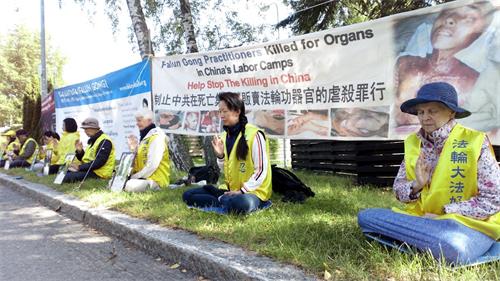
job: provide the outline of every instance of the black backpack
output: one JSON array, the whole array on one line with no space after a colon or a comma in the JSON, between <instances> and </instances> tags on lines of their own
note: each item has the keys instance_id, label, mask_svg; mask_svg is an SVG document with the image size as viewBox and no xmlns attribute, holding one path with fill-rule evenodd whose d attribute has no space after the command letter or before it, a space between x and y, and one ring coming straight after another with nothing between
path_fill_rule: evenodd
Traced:
<instances>
[{"instance_id":1,"label":"black backpack","mask_svg":"<svg viewBox=\"0 0 500 281\"><path fill-rule=\"evenodd\" d=\"M282 201L287 202L298 203L302 203L309 197L314 197L315 193L298 178L295 174L288 170L272 165L271 172L272 170L272 186L273 192L283 195Z\"/></svg>"},{"instance_id":2,"label":"black backpack","mask_svg":"<svg viewBox=\"0 0 500 281\"><path fill-rule=\"evenodd\" d=\"M188 174L188 178L189 184L191 183L198 182L203 180L207 180L207 184L216 184L218 181L220 174L219 169L218 171L217 167L206 165L208 166L193 167L189 170Z\"/></svg>"}]
</instances>

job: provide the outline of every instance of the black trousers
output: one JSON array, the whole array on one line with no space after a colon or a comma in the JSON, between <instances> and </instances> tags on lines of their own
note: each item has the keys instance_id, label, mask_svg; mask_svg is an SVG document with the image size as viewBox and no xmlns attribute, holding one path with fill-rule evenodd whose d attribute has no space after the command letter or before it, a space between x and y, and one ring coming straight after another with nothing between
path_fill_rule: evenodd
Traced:
<instances>
[{"instance_id":1,"label":"black trousers","mask_svg":"<svg viewBox=\"0 0 500 281\"><path fill-rule=\"evenodd\" d=\"M32 165L25 160L15 160L10 164L10 168L25 167L29 167Z\"/></svg>"},{"instance_id":2,"label":"black trousers","mask_svg":"<svg viewBox=\"0 0 500 281\"><path fill-rule=\"evenodd\" d=\"M50 165L49 168L49 174L56 174L58 172L61 165Z\"/></svg>"},{"instance_id":3,"label":"black trousers","mask_svg":"<svg viewBox=\"0 0 500 281\"><path fill-rule=\"evenodd\" d=\"M81 181L84 179L87 172L71 172L69 170L63 180L63 183L69 183ZM98 177L93 171L89 171L87 177L88 178L98 178Z\"/></svg>"}]
</instances>

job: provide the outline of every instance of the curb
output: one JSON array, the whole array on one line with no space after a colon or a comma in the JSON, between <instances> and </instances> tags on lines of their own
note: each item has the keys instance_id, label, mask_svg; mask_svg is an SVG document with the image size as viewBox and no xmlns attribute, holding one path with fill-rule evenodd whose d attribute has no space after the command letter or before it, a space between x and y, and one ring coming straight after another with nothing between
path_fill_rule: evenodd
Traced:
<instances>
[{"instance_id":1,"label":"curb","mask_svg":"<svg viewBox=\"0 0 500 281\"><path fill-rule=\"evenodd\" d=\"M70 218L81 222L97 230L129 242L153 256L159 256L167 261L179 263L196 274L215 280L318 280L313 276L309 275L296 267L274 261L272 259L230 244L215 240L203 239L194 234L181 230L176 230L162 227L141 219L134 218L119 212L100 208L92 208L89 204L69 195L54 190L44 185L29 182L23 179L19 180L7 175L0 173L0 183L14 190L24 194L36 200L42 204Z\"/></svg>"}]
</instances>

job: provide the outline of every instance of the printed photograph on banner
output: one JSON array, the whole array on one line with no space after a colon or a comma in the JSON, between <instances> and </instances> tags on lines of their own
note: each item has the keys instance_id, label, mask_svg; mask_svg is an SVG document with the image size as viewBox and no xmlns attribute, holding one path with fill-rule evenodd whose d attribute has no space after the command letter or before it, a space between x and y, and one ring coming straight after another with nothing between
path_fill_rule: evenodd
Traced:
<instances>
[{"instance_id":1,"label":"printed photograph on banner","mask_svg":"<svg viewBox=\"0 0 500 281\"><path fill-rule=\"evenodd\" d=\"M182 129L182 123L184 116L184 112L182 111L166 110L157 110L155 113L156 118L156 122L159 126L160 128L170 130L177 130Z\"/></svg>"},{"instance_id":2,"label":"printed photograph on banner","mask_svg":"<svg viewBox=\"0 0 500 281\"><path fill-rule=\"evenodd\" d=\"M329 135L330 129L330 125L329 110L289 110L287 113L287 135L290 136L307 138L318 137L325 137Z\"/></svg>"},{"instance_id":3,"label":"printed photograph on banner","mask_svg":"<svg viewBox=\"0 0 500 281\"><path fill-rule=\"evenodd\" d=\"M479 1L475 3L444 9L437 13L411 17L394 22L395 46L395 104L392 117L393 121L391 125L396 135L405 135L416 130L420 127L417 117L400 112L400 105L405 101L415 97L418 90L422 85L433 82L446 82L454 86L458 95L458 105L472 112L471 116L460 121L463 125L495 135L500 129L499 103L498 94L500 87L500 7L494 5L489 1Z\"/></svg>"},{"instance_id":4,"label":"printed photograph on banner","mask_svg":"<svg viewBox=\"0 0 500 281\"><path fill-rule=\"evenodd\" d=\"M199 132L202 133L218 133L222 132L222 126L220 117L218 111L214 110L215 111L201 111L201 119Z\"/></svg>"},{"instance_id":5,"label":"printed photograph on banner","mask_svg":"<svg viewBox=\"0 0 500 281\"><path fill-rule=\"evenodd\" d=\"M194 132L194 133L198 132L199 123L200 117L200 112L196 112L192 111L191 112L187 112L185 113L184 124L183 128L186 132L191 133L189 132Z\"/></svg>"},{"instance_id":6,"label":"printed photograph on banner","mask_svg":"<svg viewBox=\"0 0 500 281\"><path fill-rule=\"evenodd\" d=\"M265 133L271 135L283 136L285 132L285 110L281 109L275 110L259 110L255 109L253 110L247 110L246 115L250 123L254 124L258 127L264 130Z\"/></svg>"},{"instance_id":7,"label":"printed photograph on banner","mask_svg":"<svg viewBox=\"0 0 500 281\"><path fill-rule=\"evenodd\" d=\"M332 127L331 130L331 136L336 137L336 136L345 137L388 137L389 127L389 106L385 106L383 107L346 108L332 108L330 113Z\"/></svg>"},{"instance_id":8,"label":"printed photograph on banner","mask_svg":"<svg viewBox=\"0 0 500 281\"><path fill-rule=\"evenodd\" d=\"M143 98L142 101L142 108L145 109L151 109L150 104L149 106L149 102L147 98Z\"/></svg>"}]
</instances>

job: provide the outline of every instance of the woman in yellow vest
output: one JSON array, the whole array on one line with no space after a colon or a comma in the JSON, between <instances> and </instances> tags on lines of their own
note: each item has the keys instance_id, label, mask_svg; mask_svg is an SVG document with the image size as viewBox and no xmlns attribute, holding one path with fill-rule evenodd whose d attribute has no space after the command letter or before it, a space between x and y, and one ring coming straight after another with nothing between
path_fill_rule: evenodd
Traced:
<instances>
[{"instance_id":1,"label":"woman in yellow vest","mask_svg":"<svg viewBox=\"0 0 500 281\"><path fill-rule=\"evenodd\" d=\"M249 124L245 115L245 105L239 94L226 92L218 95L219 101L219 111L224 127L224 132L221 137L215 137L212 142L219 164L223 168L225 179L221 189L209 185L201 188L197 188L186 191L183 195L183 199L189 206L202 207L223 207L229 212L244 214L254 211L266 205L271 196L272 191L271 180L271 167L269 161L269 147L268 142L263 132L253 125Z\"/></svg>"},{"instance_id":2,"label":"woman in yellow vest","mask_svg":"<svg viewBox=\"0 0 500 281\"><path fill-rule=\"evenodd\" d=\"M33 161L36 161L35 157L38 156L34 153L38 150L38 144L34 139L30 137L27 131L23 129L19 129L21 130L16 131L16 135L19 141L21 146L19 151L16 155L12 157L13 161L10 165L11 168L20 167L29 167Z\"/></svg>"},{"instance_id":3,"label":"woman in yellow vest","mask_svg":"<svg viewBox=\"0 0 500 281\"><path fill-rule=\"evenodd\" d=\"M401 105L401 111L418 117L421 127L418 132L410 135L405 141L405 157L394 183L394 189L397 199L406 204L406 209L369 209L361 211L358 215L358 222L365 235L381 242L403 242L422 251L430 251L435 258L443 257L448 263L459 264L473 263L490 250L496 249L499 245L496 241L500 239L500 169L495 158L490 142L484 133L466 128L457 123L455 119L467 117L471 113L457 105L457 93L451 84L440 82L423 85L418 92L416 98L408 100Z\"/></svg>"},{"instance_id":4,"label":"woman in yellow vest","mask_svg":"<svg viewBox=\"0 0 500 281\"><path fill-rule=\"evenodd\" d=\"M52 154L50 160L50 165L55 165L56 162L57 164L58 159L54 152L55 148L57 146L60 139L60 136L55 132L50 131L46 131L43 136L42 139L43 144L40 150L38 158L38 162L34 165L33 170L37 172L42 171L46 160L47 154L48 156L49 150Z\"/></svg>"},{"instance_id":5,"label":"woman in yellow vest","mask_svg":"<svg viewBox=\"0 0 500 281\"><path fill-rule=\"evenodd\" d=\"M69 170L63 180L63 182L70 182L81 181L89 177L107 179L111 178L115 164L115 153L114 146L110 138L100 130L99 123L97 119L91 117L86 119L85 119L80 127L84 129L85 133L89 138L88 142L88 146L85 151L81 142L77 141L76 146L76 157L81 163L73 163L69 168Z\"/></svg>"},{"instance_id":6,"label":"woman in yellow vest","mask_svg":"<svg viewBox=\"0 0 500 281\"><path fill-rule=\"evenodd\" d=\"M67 154L74 153L76 149L75 144L80 141L80 134L78 131L78 126L76 120L72 118L66 118L63 120L62 131L63 131L59 141L54 145L53 156L56 160L55 163L49 166L49 174L55 174L59 171L60 166L65 164L65 158ZM78 159L74 159L73 163L78 163Z\"/></svg>"},{"instance_id":7,"label":"woman in yellow vest","mask_svg":"<svg viewBox=\"0 0 500 281\"><path fill-rule=\"evenodd\" d=\"M3 157L3 154L6 150L8 145L14 140L15 140L15 132L12 130L10 130L0 135L0 157ZM13 135L13 139L11 141L11 135Z\"/></svg>"},{"instance_id":8,"label":"woman in yellow vest","mask_svg":"<svg viewBox=\"0 0 500 281\"><path fill-rule=\"evenodd\" d=\"M167 143L167 138L164 132L153 123L154 118L152 110L145 110L139 112L135 115L136 119L136 124L140 131L140 142L137 146L137 138L134 136L135 141L129 141L129 149L137 154L136 155L133 166L133 173L130 179L126 183L125 190L131 192L142 192L148 190L155 190L169 186L170 174L170 166L169 153Z\"/></svg>"},{"instance_id":9,"label":"woman in yellow vest","mask_svg":"<svg viewBox=\"0 0 500 281\"><path fill-rule=\"evenodd\" d=\"M20 145L18 140L16 136L16 132L14 130L10 130L1 135L7 137L7 141L5 149L2 154L1 157L0 163L0 167L3 167L5 163L5 160L15 155L14 151L19 149Z\"/></svg>"}]
</instances>

